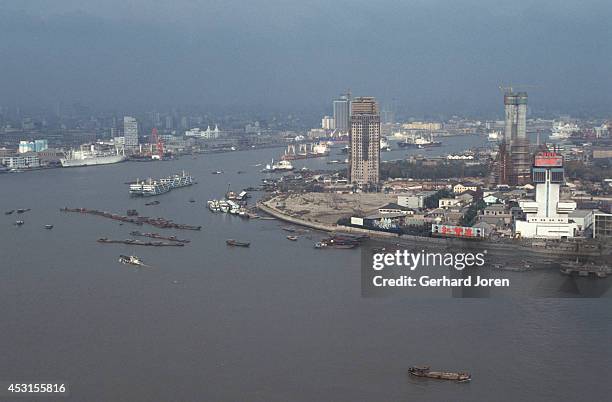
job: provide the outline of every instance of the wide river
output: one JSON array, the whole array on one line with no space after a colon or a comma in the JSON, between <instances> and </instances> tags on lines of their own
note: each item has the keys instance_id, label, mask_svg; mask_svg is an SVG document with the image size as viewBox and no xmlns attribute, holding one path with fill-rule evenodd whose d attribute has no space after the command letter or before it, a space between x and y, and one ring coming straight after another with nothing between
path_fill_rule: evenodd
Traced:
<instances>
[{"instance_id":1,"label":"wide river","mask_svg":"<svg viewBox=\"0 0 612 402\"><path fill-rule=\"evenodd\" d=\"M480 299L394 297L368 298L361 297L360 250L315 250L312 243L322 235L315 233L290 243L276 221L243 219L207 211L205 200L222 197L230 184L233 189L257 185L263 176L255 166L279 155L280 148L199 156L161 163L125 163L106 166L51 170L0 176L0 212L20 208L32 208L22 216L0 214L0 381L62 381L70 384L72 401L513 401L610 400L612 385L608 379L612 360L612 307L609 299L545 298L519 297ZM63 206L92 208L123 213L132 207L144 215L169 217L180 223L203 225L201 232L165 230L117 223L100 217L59 212ZM125 182L139 178L164 176L184 170L195 176L199 184L159 196L160 206L144 206L145 200L129 198ZM158 248L97 244L98 237L125 239L131 230L156 231L193 240L184 248ZM406 368L415 364L429 364L433 368L471 371L474 381L466 384L409 378ZM137 254L152 267L137 269L117 263L118 254ZM450 138L437 152L467 148L483 140ZM224 242L229 238L251 241L251 248L228 248ZM324 160L296 161L295 166L328 167ZM402 158L404 151L386 153L385 158ZM12 224L19 218L26 222L21 228ZM45 223L54 225L54 230L44 230ZM222 170L225 174L211 175L212 170Z\"/></svg>"}]
</instances>

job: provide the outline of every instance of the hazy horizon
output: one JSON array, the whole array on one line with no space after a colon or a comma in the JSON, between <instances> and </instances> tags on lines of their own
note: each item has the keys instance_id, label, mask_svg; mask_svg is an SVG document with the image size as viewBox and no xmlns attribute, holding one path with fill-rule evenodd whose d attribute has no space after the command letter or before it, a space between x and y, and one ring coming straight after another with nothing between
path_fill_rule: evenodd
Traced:
<instances>
[{"instance_id":1,"label":"hazy horizon","mask_svg":"<svg viewBox=\"0 0 612 402\"><path fill-rule=\"evenodd\" d=\"M493 114L501 112L500 84L528 84L531 110L577 114L609 114L612 109L612 50L611 5L603 0L562 2L546 1L489 2L436 0L400 1L280 1L213 1L179 0L172 2L133 0L97 2L65 0L54 1L24 0L17 3L0 0L0 54L3 66L0 76L0 104L37 105L76 101L102 108L148 109L187 105L216 109L293 110L325 110L332 98L349 87L355 95L375 95L384 104L395 103L400 111L415 114Z\"/></svg>"}]
</instances>

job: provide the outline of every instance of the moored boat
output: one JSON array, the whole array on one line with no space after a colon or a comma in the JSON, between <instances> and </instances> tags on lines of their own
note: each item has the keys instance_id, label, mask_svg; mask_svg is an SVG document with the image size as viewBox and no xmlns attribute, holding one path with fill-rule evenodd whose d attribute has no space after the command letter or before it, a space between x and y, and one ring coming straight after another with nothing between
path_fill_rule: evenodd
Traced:
<instances>
[{"instance_id":1,"label":"moored boat","mask_svg":"<svg viewBox=\"0 0 612 402\"><path fill-rule=\"evenodd\" d=\"M226 244L230 246L248 247L250 246L250 242L244 242L233 239L228 239L227 241L226 239Z\"/></svg>"},{"instance_id":2,"label":"moored boat","mask_svg":"<svg viewBox=\"0 0 612 402\"><path fill-rule=\"evenodd\" d=\"M143 262L139 257L135 256L120 255L119 260L119 262L127 265L142 266L146 266Z\"/></svg>"},{"instance_id":3,"label":"moored boat","mask_svg":"<svg viewBox=\"0 0 612 402\"><path fill-rule=\"evenodd\" d=\"M417 377L421 377L444 380L447 380L459 382L467 382L471 381L471 374L464 372L453 372L431 371L429 366L413 366L408 369L409 374Z\"/></svg>"}]
</instances>

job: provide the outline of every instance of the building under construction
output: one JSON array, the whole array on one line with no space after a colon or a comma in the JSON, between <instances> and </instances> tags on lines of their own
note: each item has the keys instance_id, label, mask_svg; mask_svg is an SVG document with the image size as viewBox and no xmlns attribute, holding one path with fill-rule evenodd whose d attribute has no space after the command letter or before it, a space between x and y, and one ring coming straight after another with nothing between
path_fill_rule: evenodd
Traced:
<instances>
[{"instance_id":1,"label":"building under construction","mask_svg":"<svg viewBox=\"0 0 612 402\"><path fill-rule=\"evenodd\" d=\"M495 171L495 181L498 184L515 185L522 185L528 183L530 179L531 154L529 148L529 141L526 134L527 96L527 92L513 92L511 88L504 95L505 121L504 137L499 147L499 151L497 161L497 167Z\"/></svg>"}]
</instances>

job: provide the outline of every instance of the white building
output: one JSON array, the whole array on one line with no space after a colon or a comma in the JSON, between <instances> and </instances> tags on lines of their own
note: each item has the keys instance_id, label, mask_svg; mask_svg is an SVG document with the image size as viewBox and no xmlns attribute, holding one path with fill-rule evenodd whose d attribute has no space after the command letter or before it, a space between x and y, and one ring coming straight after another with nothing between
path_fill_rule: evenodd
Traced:
<instances>
[{"instance_id":1,"label":"white building","mask_svg":"<svg viewBox=\"0 0 612 402\"><path fill-rule=\"evenodd\" d=\"M216 124L214 130L211 130L209 125L205 131L199 128L194 128L185 131L185 136L189 137L193 137L207 139L214 139L219 138L221 132L220 131Z\"/></svg>"},{"instance_id":2,"label":"white building","mask_svg":"<svg viewBox=\"0 0 612 402\"><path fill-rule=\"evenodd\" d=\"M325 130L334 130L335 128L335 122L333 117L328 116L324 116L322 119L321 128Z\"/></svg>"},{"instance_id":3,"label":"white building","mask_svg":"<svg viewBox=\"0 0 612 402\"><path fill-rule=\"evenodd\" d=\"M34 152L30 152L14 156L10 156L4 157L0 159L0 163L10 169L19 169L36 168L40 167L40 161L38 156Z\"/></svg>"},{"instance_id":4,"label":"white building","mask_svg":"<svg viewBox=\"0 0 612 402\"><path fill-rule=\"evenodd\" d=\"M569 219L569 214L576 209L576 202L560 200L560 187L564 180L563 157L553 152L543 152L536 155L531 177L536 185L536 200L519 201L519 205L526 215L526 221L515 221L515 235L526 238L564 238L575 237L578 231L578 225Z\"/></svg>"}]
</instances>

